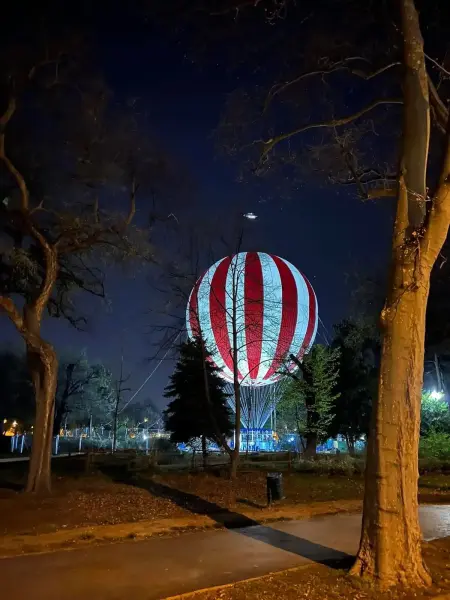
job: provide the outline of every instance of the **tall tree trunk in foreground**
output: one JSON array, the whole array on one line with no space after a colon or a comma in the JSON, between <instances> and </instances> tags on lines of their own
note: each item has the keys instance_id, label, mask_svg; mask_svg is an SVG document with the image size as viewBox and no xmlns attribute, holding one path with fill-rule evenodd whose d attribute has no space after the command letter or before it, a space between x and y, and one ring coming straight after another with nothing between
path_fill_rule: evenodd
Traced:
<instances>
[{"instance_id":1,"label":"tall tree trunk in foreground","mask_svg":"<svg viewBox=\"0 0 450 600\"><path fill-rule=\"evenodd\" d=\"M374 405L368 447L362 532L360 548L352 573L373 578L383 587L398 583L423 586L432 583L422 558L420 526L418 516L418 449L420 425L420 410L424 357L425 319L431 271L447 235L450 218L450 148L447 124L446 151L440 179L431 200L431 209L426 210L426 182L429 136L429 112L428 81L418 16L413 0L400 0L404 45L404 116L403 141L397 197L397 211L394 229L391 280L382 317L384 333L378 397Z\"/></svg>"},{"instance_id":2,"label":"tall tree trunk in foreground","mask_svg":"<svg viewBox=\"0 0 450 600\"><path fill-rule=\"evenodd\" d=\"M398 282L407 275L414 276L417 284L408 290L396 285L384 309L384 339L380 371L379 392L373 408L373 420L368 445L363 524L361 545L353 572L374 577L384 586L396 583L424 585L430 583L430 578L422 560L421 547L421 534L418 516L418 448L420 424L420 402L423 372L425 323L426 306L429 287L429 272L424 271L418 276L413 274L414 266L397 261L395 274Z\"/></svg>"}]
</instances>

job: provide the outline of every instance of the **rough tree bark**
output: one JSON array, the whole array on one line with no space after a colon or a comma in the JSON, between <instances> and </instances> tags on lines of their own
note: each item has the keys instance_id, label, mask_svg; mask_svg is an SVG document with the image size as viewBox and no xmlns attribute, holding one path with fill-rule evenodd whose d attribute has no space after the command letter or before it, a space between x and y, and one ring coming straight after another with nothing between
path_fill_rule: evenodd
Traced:
<instances>
[{"instance_id":1,"label":"rough tree bark","mask_svg":"<svg viewBox=\"0 0 450 600\"><path fill-rule=\"evenodd\" d=\"M368 443L365 496L361 544L353 573L375 577L384 587L395 583L423 585L430 583L430 578L422 560L421 547L421 533L418 518L418 451L420 416L420 399L422 386L426 305L429 287L429 272L414 273L414 264L407 266L404 261L397 260L394 264L394 284L383 312L384 338L380 371L379 392L374 404L372 430ZM406 275L411 283L414 277L415 284L405 289L400 283Z\"/></svg>"},{"instance_id":2,"label":"rough tree bark","mask_svg":"<svg viewBox=\"0 0 450 600\"><path fill-rule=\"evenodd\" d=\"M33 235L39 242L43 250L45 261L45 277L34 298L23 307L22 315L10 298L0 297L0 307L8 316L13 323L25 342L27 351L27 359L35 392L36 408L36 413L29 471L26 492L48 492L51 488L51 472L50 468L54 410L58 364L56 353L51 345L41 337L41 326L43 313L47 305L58 274L57 252L33 226L30 221L29 226Z\"/></svg>"},{"instance_id":3,"label":"rough tree bark","mask_svg":"<svg viewBox=\"0 0 450 600\"><path fill-rule=\"evenodd\" d=\"M39 354L27 344L27 358L35 392L36 410L34 431L28 479L26 488L26 492L51 492L51 464L54 411L58 364L56 353L50 344L42 342Z\"/></svg>"},{"instance_id":4,"label":"rough tree bark","mask_svg":"<svg viewBox=\"0 0 450 600\"><path fill-rule=\"evenodd\" d=\"M404 45L404 113L403 144L400 165L396 220L394 228L391 278L386 302L381 318L384 331L378 395L374 405L367 457L366 484L361 542L353 573L375 579L383 588L397 583L422 586L431 584L431 579L422 558L420 527L418 517L418 449L420 425L420 409L424 356L425 319L431 271L447 235L450 219L450 146L447 126L447 147L440 180L431 201L431 210L426 211L426 181L429 135L428 82L418 15L413 0L400 0Z\"/></svg>"},{"instance_id":5,"label":"rough tree bark","mask_svg":"<svg viewBox=\"0 0 450 600\"><path fill-rule=\"evenodd\" d=\"M28 363L35 393L36 411L33 439L26 491L31 492L49 492L51 488L51 462L53 431L53 425L58 368L58 359L53 346L41 338L41 326L43 313L46 307L56 280L58 271L57 252L46 241L42 240L46 263L46 272L44 281L36 300L24 306L22 320L12 319L26 343Z\"/></svg>"},{"instance_id":6,"label":"rough tree bark","mask_svg":"<svg viewBox=\"0 0 450 600\"><path fill-rule=\"evenodd\" d=\"M35 300L25 305L21 314L10 298L0 297L0 307L8 316L13 323L25 342L26 346L28 364L35 392L36 412L30 463L26 492L48 492L51 488L51 472L50 468L55 396L57 380L58 364L56 353L53 346L41 338L41 324L43 312L47 304L58 273L56 251L47 244L43 247L46 258L46 276Z\"/></svg>"}]
</instances>

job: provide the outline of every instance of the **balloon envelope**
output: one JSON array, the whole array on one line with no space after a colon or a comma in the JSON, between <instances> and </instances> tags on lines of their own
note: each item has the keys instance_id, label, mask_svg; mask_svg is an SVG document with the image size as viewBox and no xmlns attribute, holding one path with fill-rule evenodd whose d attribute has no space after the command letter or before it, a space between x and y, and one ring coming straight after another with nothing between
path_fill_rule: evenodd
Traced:
<instances>
[{"instance_id":1,"label":"balloon envelope","mask_svg":"<svg viewBox=\"0 0 450 600\"><path fill-rule=\"evenodd\" d=\"M293 355L300 360L312 345L317 331L318 317L317 299L311 284L301 272L289 262L277 256L258 252L242 252L222 259L212 265L196 283L190 295L186 312L187 330L190 338L202 335L215 363L227 381L233 381L233 367L234 347L237 353L238 378L241 385L267 385L280 379L279 369L286 360L288 368L295 371L296 365L289 357Z\"/></svg>"}]
</instances>

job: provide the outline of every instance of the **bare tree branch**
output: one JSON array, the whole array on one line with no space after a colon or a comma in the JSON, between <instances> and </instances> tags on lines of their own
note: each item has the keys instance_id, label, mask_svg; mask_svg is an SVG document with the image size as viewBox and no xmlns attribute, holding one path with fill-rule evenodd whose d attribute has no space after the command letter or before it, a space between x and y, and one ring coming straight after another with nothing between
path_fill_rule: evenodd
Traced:
<instances>
[{"instance_id":1,"label":"bare tree branch","mask_svg":"<svg viewBox=\"0 0 450 600\"><path fill-rule=\"evenodd\" d=\"M320 128L327 128L343 126L356 120L377 107L382 105L403 104L402 99L379 99L362 108L361 110L346 117L308 124L286 133L282 134L263 142L263 147L262 158L266 157L271 150L279 143L309 130Z\"/></svg>"},{"instance_id":2,"label":"bare tree branch","mask_svg":"<svg viewBox=\"0 0 450 600\"><path fill-rule=\"evenodd\" d=\"M302 74L290 81L280 84L275 84L271 89L266 99L263 112L266 112L270 104L274 97L284 92L286 89L307 78L320 75L327 75L341 71L347 71L352 74L366 80L370 80L392 68L402 64L399 62L393 62L378 69L370 73L367 73L360 69L355 69L349 66L349 63L358 61L369 62L362 57L354 56L356 57L349 57L343 60L330 65L328 68L315 70L308 72Z\"/></svg>"},{"instance_id":3,"label":"bare tree branch","mask_svg":"<svg viewBox=\"0 0 450 600\"><path fill-rule=\"evenodd\" d=\"M0 296L0 309L7 314L10 319L16 327L18 331L22 331L23 327L23 319L20 313L17 309L14 303L11 298Z\"/></svg>"},{"instance_id":4,"label":"bare tree branch","mask_svg":"<svg viewBox=\"0 0 450 600\"><path fill-rule=\"evenodd\" d=\"M450 77L450 71L449 71L443 67L440 63L425 53L424 52L424 56L431 62L445 75L449 77Z\"/></svg>"},{"instance_id":5,"label":"bare tree branch","mask_svg":"<svg viewBox=\"0 0 450 600\"><path fill-rule=\"evenodd\" d=\"M440 130L445 134L447 125L449 118L449 111L442 100L430 76L428 74L428 83L430 99L430 103L434 114L436 123Z\"/></svg>"}]
</instances>

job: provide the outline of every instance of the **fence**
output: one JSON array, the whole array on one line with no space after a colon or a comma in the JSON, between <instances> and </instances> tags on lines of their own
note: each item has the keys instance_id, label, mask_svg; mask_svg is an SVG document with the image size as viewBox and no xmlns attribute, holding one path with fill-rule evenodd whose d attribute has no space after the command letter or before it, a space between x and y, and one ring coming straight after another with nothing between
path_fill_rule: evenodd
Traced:
<instances>
[{"instance_id":1,"label":"fence","mask_svg":"<svg viewBox=\"0 0 450 600\"><path fill-rule=\"evenodd\" d=\"M76 429L64 431L53 437L52 446L52 454L55 455L80 453L89 451L102 450L111 452L114 448L114 439L113 432L103 427L96 428ZM115 450L132 450L142 453L149 454L157 441L168 438L167 434L159 430L131 430L119 432L116 439ZM33 433L23 433L10 436L10 452L14 454L30 454L33 440Z\"/></svg>"}]
</instances>

